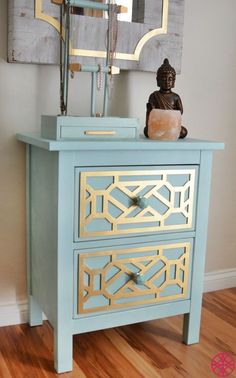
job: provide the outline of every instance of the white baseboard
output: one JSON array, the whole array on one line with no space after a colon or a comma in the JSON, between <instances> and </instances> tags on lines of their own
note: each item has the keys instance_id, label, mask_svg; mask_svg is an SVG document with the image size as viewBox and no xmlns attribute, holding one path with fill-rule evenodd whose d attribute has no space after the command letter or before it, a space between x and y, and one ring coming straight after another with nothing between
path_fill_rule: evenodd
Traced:
<instances>
[{"instance_id":1,"label":"white baseboard","mask_svg":"<svg viewBox=\"0 0 236 378\"><path fill-rule=\"evenodd\" d=\"M15 325L25 323L28 321L28 305L27 301L22 301L18 302L0 305L0 327L3 326ZM229 288L236 287L236 268L232 269L229 269L211 272L205 274L204 283L204 292L209 292Z\"/></svg>"},{"instance_id":2,"label":"white baseboard","mask_svg":"<svg viewBox=\"0 0 236 378\"><path fill-rule=\"evenodd\" d=\"M232 269L229 269L210 272L205 274L204 283L204 292L209 292L224 289L235 287L236 287L236 268Z\"/></svg>"},{"instance_id":3,"label":"white baseboard","mask_svg":"<svg viewBox=\"0 0 236 378\"><path fill-rule=\"evenodd\" d=\"M28 321L28 305L27 301L19 301L21 302L9 303L1 305L0 306L0 327L3 326L15 325L25 323Z\"/></svg>"}]
</instances>

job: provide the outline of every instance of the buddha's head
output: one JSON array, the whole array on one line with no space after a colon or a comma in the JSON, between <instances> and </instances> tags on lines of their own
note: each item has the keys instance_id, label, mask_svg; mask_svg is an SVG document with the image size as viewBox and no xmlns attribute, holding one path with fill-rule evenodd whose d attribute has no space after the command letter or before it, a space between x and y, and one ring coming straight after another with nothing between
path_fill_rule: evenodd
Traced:
<instances>
[{"instance_id":1,"label":"buddha's head","mask_svg":"<svg viewBox=\"0 0 236 378\"><path fill-rule=\"evenodd\" d=\"M170 65L168 59L166 58L161 66L158 68L157 73L156 80L157 78L157 85L162 89L166 91L168 91L172 89L170 88L174 88L175 83L176 73L175 69Z\"/></svg>"}]
</instances>

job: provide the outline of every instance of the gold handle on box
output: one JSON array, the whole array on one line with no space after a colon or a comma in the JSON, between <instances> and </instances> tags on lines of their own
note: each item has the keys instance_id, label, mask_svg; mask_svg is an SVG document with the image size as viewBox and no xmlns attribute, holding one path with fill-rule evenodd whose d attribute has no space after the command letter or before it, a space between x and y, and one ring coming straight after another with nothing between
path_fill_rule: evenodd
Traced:
<instances>
[{"instance_id":1,"label":"gold handle on box","mask_svg":"<svg viewBox=\"0 0 236 378\"><path fill-rule=\"evenodd\" d=\"M92 131L87 130L89 131L85 131L84 134L87 135L100 135L98 136L103 135L116 135L116 131L96 131L90 130Z\"/></svg>"}]
</instances>

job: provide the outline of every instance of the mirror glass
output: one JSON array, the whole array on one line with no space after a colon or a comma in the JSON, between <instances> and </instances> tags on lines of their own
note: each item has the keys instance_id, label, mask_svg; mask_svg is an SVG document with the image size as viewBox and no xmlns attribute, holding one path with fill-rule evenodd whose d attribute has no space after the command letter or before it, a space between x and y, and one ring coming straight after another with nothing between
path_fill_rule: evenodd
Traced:
<instances>
[{"instance_id":1,"label":"mirror glass","mask_svg":"<svg viewBox=\"0 0 236 378\"><path fill-rule=\"evenodd\" d=\"M90 17L104 18L107 19L108 17L107 12L100 10L85 8L72 7L71 13L73 14L89 16ZM118 20L121 21L132 22L133 4L133 0L118 0L116 3L119 5L121 5L126 7L128 11L126 13L122 13L118 15ZM103 0L94 0L97 2L102 3L106 2Z\"/></svg>"},{"instance_id":2,"label":"mirror glass","mask_svg":"<svg viewBox=\"0 0 236 378\"><path fill-rule=\"evenodd\" d=\"M118 15L118 20L128 22L135 23L150 24L156 25L157 21L156 20L156 13L157 3L155 6L155 0L154 3L150 0L148 2L145 0L117 0L116 3L127 8L127 13L122 13ZM107 19L108 17L107 12L100 10L84 8L72 7L72 14L82 15L90 17L103 18ZM96 0L96 2L104 3L104 0Z\"/></svg>"}]
</instances>

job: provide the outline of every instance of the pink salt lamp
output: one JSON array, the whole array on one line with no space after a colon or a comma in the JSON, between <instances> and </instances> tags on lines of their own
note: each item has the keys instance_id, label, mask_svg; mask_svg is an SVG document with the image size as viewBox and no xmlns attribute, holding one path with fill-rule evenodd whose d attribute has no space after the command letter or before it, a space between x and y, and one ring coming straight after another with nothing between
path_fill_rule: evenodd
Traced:
<instances>
[{"instance_id":1,"label":"pink salt lamp","mask_svg":"<svg viewBox=\"0 0 236 378\"><path fill-rule=\"evenodd\" d=\"M166 140L175 141L179 139L181 128L181 112L178 110L170 110L156 109L152 109L149 116L148 123L148 136L150 139L161 140Z\"/></svg>"}]
</instances>

